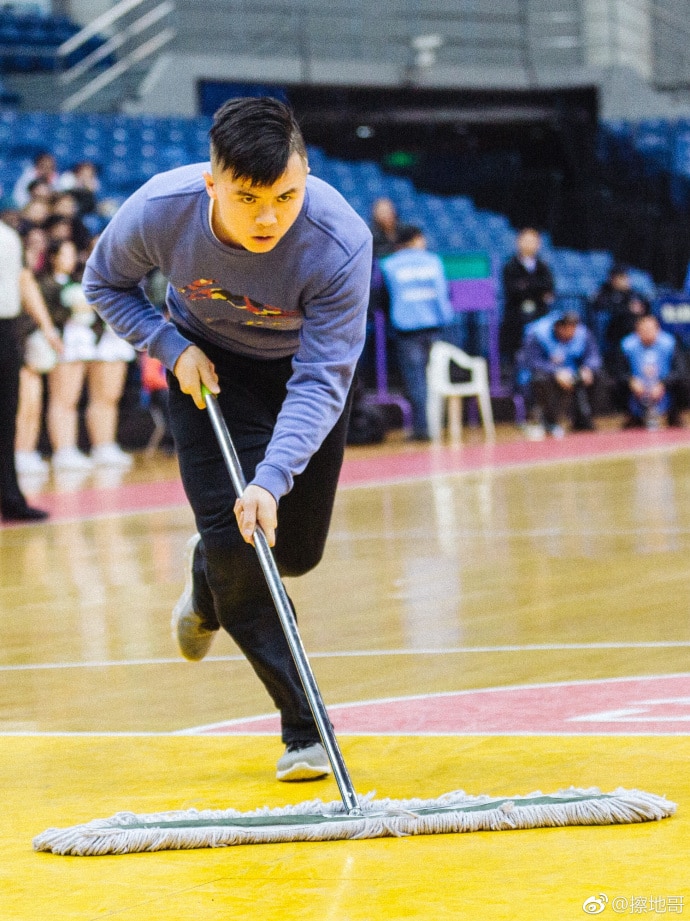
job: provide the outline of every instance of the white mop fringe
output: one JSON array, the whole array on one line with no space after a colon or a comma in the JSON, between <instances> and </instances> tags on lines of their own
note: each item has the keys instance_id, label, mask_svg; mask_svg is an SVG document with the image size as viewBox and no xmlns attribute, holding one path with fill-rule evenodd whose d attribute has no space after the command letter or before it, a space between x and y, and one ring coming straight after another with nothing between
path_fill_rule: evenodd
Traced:
<instances>
[{"instance_id":1,"label":"white mop fringe","mask_svg":"<svg viewBox=\"0 0 690 921\"><path fill-rule=\"evenodd\" d=\"M150 814L119 813L108 819L101 819L64 829L51 828L36 837L33 842L34 850L72 856L93 856L167 850L223 847L246 844L316 841L525 829L549 827L625 824L659 820L674 814L677 805L663 797L637 790L618 789L605 795L597 789L570 788L554 794L533 793L526 796L507 797L471 796L460 790L429 800L372 800L374 793L359 797L361 816L348 815L341 801L324 803L318 799L292 806L243 812L235 810L189 810Z\"/></svg>"}]
</instances>

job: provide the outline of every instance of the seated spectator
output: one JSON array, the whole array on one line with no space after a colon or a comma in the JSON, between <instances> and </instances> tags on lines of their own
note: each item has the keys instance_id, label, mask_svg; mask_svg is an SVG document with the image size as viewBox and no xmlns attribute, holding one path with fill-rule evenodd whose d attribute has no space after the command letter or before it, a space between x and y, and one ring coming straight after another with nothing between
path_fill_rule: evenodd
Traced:
<instances>
[{"instance_id":1,"label":"seated spectator","mask_svg":"<svg viewBox=\"0 0 690 921\"><path fill-rule=\"evenodd\" d=\"M13 191L13 200L18 208L22 208L29 202L29 186L35 180L40 179L46 183L51 191L56 190L59 177L54 156L49 151L41 151L34 158L33 163L26 167L15 183Z\"/></svg>"},{"instance_id":2,"label":"seated spectator","mask_svg":"<svg viewBox=\"0 0 690 921\"><path fill-rule=\"evenodd\" d=\"M545 432L555 437L562 437L564 433L560 420L567 411L574 431L590 431L594 429L591 396L601 365L601 358L593 335L581 321L579 315L572 311L555 311L526 327L524 344L519 357L522 379L529 387L530 403L538 422L534 431L536 437L543 437Z\"/></svg>"},{"instance_id":3,"label":"seated spectator","mask_svg":"<svg viewBox=\"0 0 690 921\"><path fill-rule=\"evenodd\" d=\"M655 429L659 427L660 419L665 414L669 426L682 426L681 411L687 403L687 366L681 351L672 335L662 330L656 317L651 314L637 319L635 331L623 339L618 355L618 379L624 383L627 392L629 416L624 423L625 428L644 427Z\"/></svg>"},{"instance_id":4,"label":"seated spectator","mask_svg":"<svg viewBox=\"0 0 690 921\"><path fill-rule=\"evenodd\" d=\"M534 228L525 228L518 234L515 254L505 263L502 274L504 305L500 331L500 350L510 377L514 366L515 357L522 344L525 326L547 314L554 299L554 279L550 268L539 256L542 244L541 235Z\"/></svg>"},{"instance_id":5,"label":"seated spectator","mask_svg":"<svg viewBox=\"0 0 690 921\"><path fill-rule=\"evenodd\" d=\"M409 226L400 231L399 251L381 261L381 268L390 297L390 322L396 334L396 348L404 389L412 407L413 425L412 437L416 440L429 440L426 416L426 369L432 344L441 337L441 330L452 321L453 311L448 292L448 285L440 257L427 251L425 238L420 228Z\"/></svg>"},{"instance_id":6,"label":"seated spectator","mask_svg":"<svg viewBox=\"0 0 690 921\"><path fill-rule=\"evenodd\" d=\"M605 366L614 374L620 346L623 339L635 330L637 318L650 314L650 305L643 296L633 290L629 273L626 267L615 264L610 271L607 280L603 283L592 304L592 309L600 315L599 326L604 328L602 350Z\"/></svg>"}]
</instances>

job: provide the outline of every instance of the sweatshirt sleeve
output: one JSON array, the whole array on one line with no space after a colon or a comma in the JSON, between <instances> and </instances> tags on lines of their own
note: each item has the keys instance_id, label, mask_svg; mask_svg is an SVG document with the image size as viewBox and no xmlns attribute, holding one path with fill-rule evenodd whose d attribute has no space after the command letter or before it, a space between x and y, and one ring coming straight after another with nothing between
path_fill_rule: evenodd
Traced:
<instances>
[{"instance_id":1,"label":"sweatshirt sleeve","mask_svg":"<svg viewBox=\"0 0 690 921\"><path fill-rule=\"evenodd\" d=\"M278 500L292 488L294 476L302 472L335 424L343 411L358 359L364 344L372 258L371 242L369 238L334 275L323 289L304 305L305 318L300 337L300 344L292 362L293 372L287 384L287 395L278 417L275 429L264 460L258 465L252 482L268 490Z\"/></svg>"},{"instance_id":2,"label":"sweatshirt sleeve","mask_svg":"<svg viewBox=\"0 0 690 921\"><path fill-rule=\"evenodd\" d=\"M118 336L125 339L137 350L146 351L172 371L179 355L191 344L162 314L147 298L142 287L143 280L150 271L158 266L147 245L145 228L146 192L145 186L132 195L119 209L103 232L85 268L83 286L88 301Z\"/></svg>"}]
</instances>

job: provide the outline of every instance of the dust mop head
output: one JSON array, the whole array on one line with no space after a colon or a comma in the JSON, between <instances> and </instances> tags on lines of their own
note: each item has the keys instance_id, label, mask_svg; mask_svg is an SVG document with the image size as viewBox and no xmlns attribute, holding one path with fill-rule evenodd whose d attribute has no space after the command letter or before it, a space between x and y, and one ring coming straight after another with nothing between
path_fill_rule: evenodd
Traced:
<instances>
[{"instance_id":1,"label":"dust mop head","mask_svg":"<svg viewBox=\"0 0 690 921\"><path fill-rule=\"evenodd\" d=\"M505 798L474 796L458 791L430 800L373 800L373 794L359 798L361 815L348 814L341 802L324 803L318 800L276 809L262 809L244 813L233 810L180 811L143 815L125 813L65 829L48 829L33 840L34 848L39 851L75 856L92 856L150 851L231 846L241 844L272 843L508 830L577 825L628 824L662 819L675 813L676 805L662 797L640 791L619 789L611 793L573 788L546 796L539 792L524 796Z\"/></svg>"}]
</instances>

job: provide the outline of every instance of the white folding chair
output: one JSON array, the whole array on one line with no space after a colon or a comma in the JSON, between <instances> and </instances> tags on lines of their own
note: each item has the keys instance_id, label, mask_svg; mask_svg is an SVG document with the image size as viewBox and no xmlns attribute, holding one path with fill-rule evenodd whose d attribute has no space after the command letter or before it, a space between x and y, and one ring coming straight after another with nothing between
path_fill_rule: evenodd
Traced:
<instances>
[{"instance_id":1,"label":"white folding chair","mask_svg":"<svg viewBox=\"0 0 690 921\"><path fill-rule=\"evenodd\" d=\"M430 437L437 442L442 438L444 411L447 400L448 406L448 427L450 439L454 441L462 440L462 398L472 396L477 398L482 422L487 438L493 438L495 433L488 378L487 363L484 358L468 356L464 351L449 343L438 341L433 344L426 370L427 390L427 421ZM470 377L468 381L457 383L451 380L451 368L453 364L469 372Z\"/></svg>"}]
</instances>

